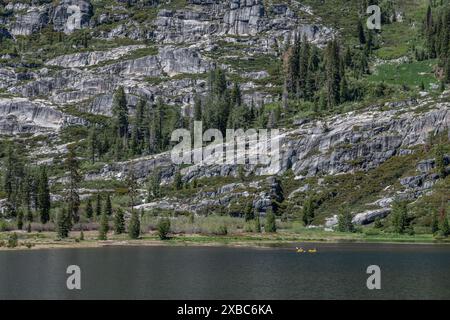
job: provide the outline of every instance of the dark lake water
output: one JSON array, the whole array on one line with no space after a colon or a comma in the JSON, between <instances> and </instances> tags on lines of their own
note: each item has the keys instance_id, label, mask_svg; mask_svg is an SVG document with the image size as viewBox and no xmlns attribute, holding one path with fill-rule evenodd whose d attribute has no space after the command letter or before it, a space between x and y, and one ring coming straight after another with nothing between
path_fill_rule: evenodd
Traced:
<instances>
[{"instance_id":1,"label":"dark lake water","mask_svg":"<svg viewBox=\"0 0 450 320\"><path fill-rule=\"evenodd\" d=\"M296 253L295 247L266 249L214 247L112 247L89 249L58 249L23 251L0 251L0 299L450 299L450 246L426 245L348 244L307 244L304 248L317 248L317 253ZM66 269L68 265L78 265L81 269L81 290L68 290L66 286ZM368 290L366 286L366 268L370 265L378 265L381 269L381 290Z\"/></svg>"}]
</instances>

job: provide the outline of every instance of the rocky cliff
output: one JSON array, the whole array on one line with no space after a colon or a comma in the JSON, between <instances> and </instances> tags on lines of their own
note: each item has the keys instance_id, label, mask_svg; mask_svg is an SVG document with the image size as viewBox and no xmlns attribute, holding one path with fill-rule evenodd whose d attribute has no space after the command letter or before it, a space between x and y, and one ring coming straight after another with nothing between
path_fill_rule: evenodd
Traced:
<instances>
[{"instance_id":1,"label":"rocky cliff","mask_svg":"<svg viewBox=\"0 0 450 320\"><path fill-rule=\"evenodd\" d=\"M85 126L93 116L111 116L113 94L119 86L124 88L127 103L132 114L140 98L153 103L160 99L167 105L181 108L187 116L191 114L195 94L205 95L207 91L206 72L217 67L225 69L230 77L239 79L243 102L257 106L282 100L283 93L280 81L282 49L296 38L305 38L320 47L339 33L325 24L312 9L296 1L282 3L258 0L119 1L113 0L39 0L33 1L7 0L0 14L0 41L13 41L15 49L0 56L0 134L8 136L26 134L47 137L36 145L32 144L30 155L36 163L58 164L62 155L67 151L67 139L60 136L62 129L75 125ZM201 164L182 167L183 182L187 184L206 178L235 179L196 190L188 195L172 195L148 203L143 186L140 192L140 208L157 208L200 213L218 207L227 208L231 214L235 213L234 206L242 208L243 200L252 202L254 208L262 212L272 205L273 199L282 202L282 185L288 181L295 186L285 196L298 212L296 199L310 192L328 192L326 178L361 172L372 172L391 160L417 153L418 146L425 144L430 134L445 134L450 124L449 91L439 96L405 99L322 117L302 117L280 130L280 162L265 165ZM370 208L355 215L354 221L361 225L387 215L393 198L399 195L414 200L427 193L440 177L434 170L435 160L429 157L411 165L415 170L395 177L396 189L386 184L375 202L367 203ZM162 172L162 186L172 183L177 168L167 152L126 161L103 163L84 168L84 183L120 182L131 170L142 185L155 170ZM42 47L26 48L29 39L42 34L46 42ZM67 176L63 173L52 178L53 184L64 183ZM54 52L45 49L45 44L63 43ZM331 226L336 223L335 216L326 223Z\"/></svg>"}]
</instances>

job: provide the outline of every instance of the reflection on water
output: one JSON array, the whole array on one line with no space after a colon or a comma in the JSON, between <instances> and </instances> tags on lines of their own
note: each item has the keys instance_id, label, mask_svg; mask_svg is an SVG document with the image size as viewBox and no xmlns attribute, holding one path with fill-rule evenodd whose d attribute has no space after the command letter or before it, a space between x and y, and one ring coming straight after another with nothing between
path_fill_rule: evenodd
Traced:
<instances>
[{"instance_id":1,"label":"reflection on water","mask_svg":"<svg viewBox=\"0 0 450 320\"><path fill-rule=\"evenodd\" d=\"M296 299L450 299L450 246L423 245L349 244L298 244L285 248L275 248L265 249L213 247L111 247L92 249L67 249L0 252L0 299ZM69 291L66 287L66 269L68 265L78 265L81 269L81 290ZM370 265L380 265L382 290L368 290L366 286L366 268ZM305 252L298 252L301 247Z\"/></svg>"}]
</instances>

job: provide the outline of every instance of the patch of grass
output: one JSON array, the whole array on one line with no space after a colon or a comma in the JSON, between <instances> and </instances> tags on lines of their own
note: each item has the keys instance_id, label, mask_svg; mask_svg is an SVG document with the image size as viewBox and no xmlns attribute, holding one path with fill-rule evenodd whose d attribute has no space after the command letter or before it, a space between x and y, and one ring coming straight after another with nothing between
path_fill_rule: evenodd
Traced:
<instances>
[{"instance_id":1,"label":"patch of grass","mask_svg":"<svg viewBox=\"0 0 450 320\"><path fill-rule=\"evenodd\" d=\"M430 84L438 84L438 81L435 77L433 71L437 61L435 60L427 60L425 61L397 64L384 64L377 66L374 72L368 78L369 81L376 82L383 82L388 84L397 85L405 84L409 86L419 87L423 81L426 89L430 89Z\"/></svg>"}]
</instances>

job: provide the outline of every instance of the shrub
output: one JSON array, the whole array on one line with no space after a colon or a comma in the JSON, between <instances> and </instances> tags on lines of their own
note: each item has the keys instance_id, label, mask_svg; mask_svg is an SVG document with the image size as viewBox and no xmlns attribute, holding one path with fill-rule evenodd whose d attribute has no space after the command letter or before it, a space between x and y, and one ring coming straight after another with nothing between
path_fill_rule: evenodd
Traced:
<instances>
[{"instance_id":1,"label":"shrub","mask_svg":"<svg viewBox=\"0 0 450 320\"><path fill-rule=\"evenodd\" d=\"M338 226L337 228L339 232L355 232L355 228L352 222L352 216L349 210L347 209L341 209L338 218Z\"/></svg>"},{"instance_id":2,"label":"shrub","mask_svg":"<svg viewBox=\"0 0 450 320\"><path fill-rule=\"evenodd\" d=\"M220 225L215 233L215 234L220 235L227 235L228 233L228 229L226 225L224 224L222 225Z\"/></svg>"},{"instance_id":3,"label":"shrub","mask_svg":"<svg viewBox=\"0 0 450 320\"><path fill-rule=\"evenodd\" d=\"M163 219L160 219L157 226L158 234L158 235L161 240L165 240L168 239L168 234L170 231L170 219L166 218L161 218Z\"/></svg>"},{"instance_id":4,"label":"shrub","mask_svg":"<svg viewBox=\"0 0 450 320\"><path fill-rule=\"evenodd\" d=\"M107 240L107 234L109 230L108 217L106 214L106 212L104 211L101 216L101 221L99 230L99 234L98 239L101 240Z\"/></svg>"},{"instance_id":5,"label":"shrub","mask_svg":"<svg viewBox=\"0 0 450 320\"><path fill-rule=\"evenodd\" d=\"M269 210L266 216L265 227L265 232L276 232L276 225L275 216L271 210Z\"/></svg>"},{"instance_id":6,"label":"shrub","mask_svg":"<svg viewBox=\"0 0 450 320\"><path fill-rule=\"evenodd\" d=\"M15 233L10 234L8 238L8 242L7 247L10 248L14 248L18 246L18 235L14 232Z\"/></svg>"},{"instance_id":7,"label":"shrub","mask_svg":"<svg viewBox=\"0 0 450 320\"><path fill-rule=\"evenodd\" d=\"M125 232L125 225L124 214L122 210L122 209L118 208L114 216L114 230L115 234L121 234Z\"/></svg>"},{"instance_id":8,"label":"shrub","mask_svg":"<svg viewBox=\"0 0 450 320\"><path fill-rule=\"evenodd\" d=\"M260 222L259 213L257 213L255 220L255 232L257 233L261 233L261 226Z\"/></svg>"},{"instance_id":9,"label":"shrub","mask_svg":"<svg viewBox=\"0 0 450 320\"><path fill-rule=\"evenodd\" d=\"M129 237L132 239L138 239L140 235L140 221L137 212L134 210L133 210L130 221L129 222L128 229Z\"/></svg>"}]
</instances>

